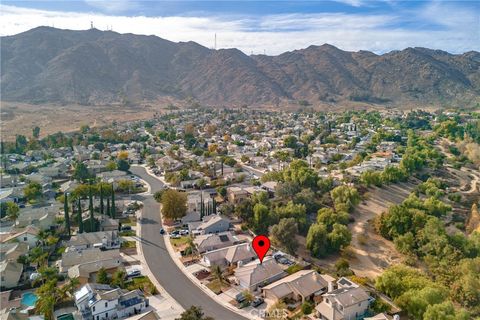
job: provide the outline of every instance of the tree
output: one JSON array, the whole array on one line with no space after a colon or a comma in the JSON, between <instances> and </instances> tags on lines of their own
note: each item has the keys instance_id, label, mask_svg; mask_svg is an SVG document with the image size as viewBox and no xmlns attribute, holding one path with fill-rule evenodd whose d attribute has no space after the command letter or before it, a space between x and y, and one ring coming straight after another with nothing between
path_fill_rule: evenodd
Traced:
<instances>
[{"instance_id":1,"label":"tree","mask_svg":"<svg viewBox=\"0 0 480 320\"><path fill-rule=\"evenodd\" d=\"M24 189L24 194L26 198L30 201L32 201L36 200L42 196L42 187L39 183L31 181Z\"/></svg>"},{"instance_id":2,"label":"tree","mask_svg":"<svg viewBox=\"0 0 480 320\"><path fill-rule=\"evenodd\" d=\"M116 162L112 161L109 161L106 165L106 169L109 171L113 171L117 169L117 165Z\"/></svg>"},{"instance_id":3,"label":"tree","mask_svg":"<svg viewBox=\"0 0 480 320\"><path fill-rule=\"evenodd\" d=\"M213 278L217 280L220 284L221 285L225 282L225 278L222 270L220 266L218 265L214 265L210 267L211 271L211 274Z\"/></svg>"},{"instance_id":4,"label":"tree","mask_svg":"<svg viewBox=\"0 0 480 320\"><path fill-rule=\"evenodd\" d=\"M55 318L54 316L55 298L54 294L52 294L56 289L56 281L53 281L47 285L43 285L36 290L37 300L35 306L36 311L43 315L45 320L54 320Z\"/></svg>"},{"instance_id":5,"label":"tree","mask_svg":"<svg viewBox=\"0 0 480 320\"><path fill-rule=\"evenodd\" d=\"M116 211L115 198L115 194L113 184L111 184L111 200L110 207L111 211L110 216L113 220L114 219L116 218Z\"/></svg>"},{"instance_id":6,"label":"tree","mask_svg":"<svg viewBox=\"0 0 480 320\"><path fill-rule=\"evenodd\" d=\"M268 227L270 220L270 216L268 207L263 204L257 203L253 208L253 227L254 231L258 234L263 234L268 232Z\"/></svg>"},{"instance_id":7,"label":"tree","mask_svg":"<svg viewBox=\"0 0 480 320\"><path fill-rule=\"evenodd\" d=\"M400 297L395 300L399 307L406 311L409 316L414 319L424 319L424 314L427 310L428 306L441 303L445 300L448 295L448 291L446 289L429 286L416 290L410 290L401 295Z\"/></svg>"},{"instance_id":8,"label":"tree","mask_svg":"<svg viewBox=\"0 0 480 320\"><path fill-rule=\"evenodd\" d=\"M329 248L327 248L331 251L337 251L349 245L351 240L351 234L347 227L344 225L337 223L333 225L333 230L327 236L328 244Z\"/></svg>"},{"instance_id":9,"label":"tree","mask_svg":"<svg viewBox=\"0 0 480 320\"><path fill-rule=\"evenodd\" d=\"M313 310L314 305L313 307L312 303L307 300L301 305L301 306L302 313L305 315L311 314Z\"/></svg>"},{"instance_id":10,"label":"tree","mask_svg":"<svg viewBox=\"0 0 480 320\"><path fill-rule=\"evenodd\" d=\"M317 216L317 222L320 223L324 224L327 228L328 231L331 232L333 228L333 225L337 223L345 225L347 225L349 221L349 214L343 211L337 212L336 212L329 208L323 208L318 211Z\"/></svg>"},{"instance_id":11,"label":"tree","mask_svg":"<svg viewBox=\"0 0 480 320\"><path fill-rule=\"evenodd\" d=\"M109 280L108 275L105 269L103 267L98 270L96 278L96 282L102 284L109 284L110 281Z\"/></svg>"},{"instance_id":12,"label":"tree","mask_svg":"<svg viewBox=\"0 0 480 320\"><path fill-rule=\"evenodd\" d=\"M77 200L78 204L77 205L77 220L78 226L79 228L78 233L83 233L83 222L82 213L81 200L79 197Z\"/></svg>"},{"instance_id":13,"label":"tree","mask_svg":"<svg viewBox=\"0 0 480 320\"><path fill-rule=\"evenodd\" d=\"M118 268L112 276L111 285L120 287L121 288L125 288L125 282L126 274L124 270L119 269Z\"/></svg>"},{"instance_id":14,"label":"tree","mask_svg":"<svg viewBox=\"0 0 480 320\"><path fill-rule=\"evenodd\" d=\"M425 313L423 315L423 319L446 320L466 320L470 319L469 313L462 309L457 311L454 307L453 303L450 301L446 301L441 303L427 306Z\"/></svg>"},{"instance_id":15,"label":"tree","mask_svg":"<svg viewBox=\"0 0 480 320\"><path fill-rule=\"evenodd\" d=\"M104 204L103 197L104 199L103 191L103 187L101 183L100 186L100 214L104 215Z\"/></svg>"},{"instance_id":16,"label":"tree","mask_svg":"<svg viewBox=\"0 0 480 320\"><path fill-rule=\"evenodd\" d=\"M7 218L11 221L16 221L19 215L19 211L20 209L18 205L16 203L12 202L7 202L6 205L6 214Z\"/></svg>"},{"instance_id":17,"label":"tree","mask_svg":"<svg viewBox=\"0 0 480 320\"><path fill-rule=\"evenodd\" d=\"M196 180L195 185L196 183L196 186L202 190L204 189L207 183L207 181L203 178Z\"/></svg>"},{"instance_id":18,"label":"tree","mask_svg":"<svg viewBox=\"0 0 480 320\"><path fill-rule=\"evenodd\" d=\"M175 320L214 320L212 317L206 316L204 314L201 307L193 306L189 307L191 308L185 310L180 316L180 318L176 318Z\"/></svg>"},{"instance_id":19,"label":"tree","mask_svg":"<svg viewBox=\"0 0 480 320\"><path fill-rule=\"evenodd\" d=\"M298 225L299 230L306 233L307 221L306 209L305 205L299 204L294 204L293 201L289 201L286 206L279 206L275 208L274 213L277 220L284 218L289 218L291 217L295 219Z\"/></svg>"},{"instance_id":20,"label":"tree","mask_svg":"<svg viewBox=\"0 0 480 320\"><path fill-rule=\"evenodd\" d=\"M40 134L40 128L37 126L35 126L32 130L32 136L36 139L38 139Z\"/></svg>"},{"instance_id":21,"label":"tree","mask_svg":"<svg viewBox=\"0 0 480 320\"><path fill-rule=\"evenodd\" d=\"M73 178L79 181L84 182L90 178L91 178L91 176L85 164L81 162L78 162L74 167Z\"/></svg>"},{"instance_id":22,"label":"tree","mask_svg":"<svg viewBox=\"0 0 480 320\"><path fill-rule=\"evenodd\" d=\"M92 192L92 188L90 184L89 197L89 204L90 222L90 232L95 232L96 226L94 215L93 199Z\"/></svg>"},{"instance_id":23,"label":"tree","mask_svg":"<svg viewBox=\"0 0 480 320\"><path fill-rule=\"evenodd\" d=\"M309 228L306 240L306 245L307 249L311 252L312 256L318 257L322 257L326 255L327 251L327 230L324 224L318 223L314 223Z\"/></svg>"},{"instance_id":24,"label":"tree","mask_svg":"<svg viewBox=\"0 0 480 320\"><path fill-rule=\"evenodd\" d=\"M296 137L291 135L289 136L287 136L284 140L284 146L288 148L295 149L297 146L298 141Z\"/></svg>"},{"instance_id":25,"label":"tree","mask_svg":"<svg viewBox=\"0 0 480 320\"><path fill-rule=\"evenodd\" d=\"M284 218L279 221L279 223L273 226L271 230L271 233L274 243L283 247L287 250L288 253L293 254L295 253L299 245L296 236L298 232L298 228L297 223L294 218Z\"/></svg>"},{"instance_id":26,"label":"tree","mask_svg":"<svg viewBox=\"0 0 480 320\"><path fill-rule=\"evenodd\" d=\"M172 189L167 189L163 194L161 199L162 209L163 216L168 219L172 219L173 220L182 218L186 214L187 206L187 197L186 193L177 191Z\"/></svg>"},{"instance_id":27,"label":"tree","mask_svg":"<svg viewBox=\"0 0 480 320\"><path fill-rule=\"evenodd\" d=\"M354 187L343 185L344 186L339 186L335 188L331 191L331 196L336 208L340 204L344 204L347 206L348 210L350 210L360 202L360 196L356 188Z\"/></svg>"},{"instance_id":28,"label":"tree","mask_svg":"<svg viewBox=\"0 0 480 320\"><path fill-rule=\"evenodd\" d=\"M68 199L68 194L66 193L64 193L64 218L65 228L69 236L71 235L70 224L69 210Z\"/></svg>"},{"instance_id":29,"label":"tree","mask_svg":"<svg viewBox=\"0 0 480 320\"><path fill-rule=\"evenodd\" d=\"M130 166L127 160L121 159L119 159L116 164L118 169L119 170L127 172L129 170Z\"/></svg>"}]
</instances>

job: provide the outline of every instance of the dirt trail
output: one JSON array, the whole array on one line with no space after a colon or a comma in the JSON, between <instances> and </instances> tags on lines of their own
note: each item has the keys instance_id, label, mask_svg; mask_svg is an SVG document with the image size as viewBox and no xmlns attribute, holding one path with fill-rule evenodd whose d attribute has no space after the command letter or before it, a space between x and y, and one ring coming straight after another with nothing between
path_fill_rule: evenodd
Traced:
<instances>
[{"instance_id":1,"label":"dirt trail","mask_svg":"<svg viewBox=\"0 0 480 320\"><path fill-rule=\"evenodd\" d=\"M400 183L379 188L373 188L369 190L369 199L358 205L353 213L355 220L350 226L352 233L352 240L351 244L352 254L350 261L351 268L357 275L372 278L372 279L381 274L385 268L394 263L400 262L402 256L396 250L394 244L375 233L373 223L374 218L387 210L390 205L399 203L405 199L414 188L414 184L408 183Z\"/></svg>"}]
</instances>

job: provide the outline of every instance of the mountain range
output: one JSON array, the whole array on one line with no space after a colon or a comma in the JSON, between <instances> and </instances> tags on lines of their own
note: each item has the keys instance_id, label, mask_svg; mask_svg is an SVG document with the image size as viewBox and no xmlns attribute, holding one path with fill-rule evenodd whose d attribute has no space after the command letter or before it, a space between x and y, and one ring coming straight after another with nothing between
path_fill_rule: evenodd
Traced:
<instances>
[{"instance_id":1,"label":"mountain range","mask_svg":"<svg viewBox=\"0 0 480 320\"><path fill-rule=\"evenodd\" d=\"M80 31L64 30L48 27L39 27L16 35L1 37L1 100L6 101L22 102L36 104L47 103L95 105L152 101L165 97L211 105L239 106L244 105L280 105L284 104L319 105L331 105L345 103L361 103L397 106L404 105L472 105L480 102L480 52L472 51L461 54L451 54L445 51L422 48L408 48L379 55L368 51L348 52L327 44L284 53L276 56L258 55L247 55L237 49L210 49L193 42L173 42L154 36L123 34L95 29Z\"/></svg>"}]
</instances>

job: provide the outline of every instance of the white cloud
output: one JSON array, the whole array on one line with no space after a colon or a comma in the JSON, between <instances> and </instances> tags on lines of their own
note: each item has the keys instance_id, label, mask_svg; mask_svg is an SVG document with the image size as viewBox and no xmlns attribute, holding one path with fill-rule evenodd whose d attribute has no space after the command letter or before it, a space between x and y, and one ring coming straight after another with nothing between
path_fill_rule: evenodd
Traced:
<instances>
[{"instance_id":1,"label":"white cloud","mask_svg":"<svg viewBox=\"0 0 480 320\"><path fill-rule=\"evenodd\" d=\"M89 5L93 7L109 13L118 13L123 12L137 8L138 8L139 4L137 2L129 0L85 0L85 2Z\"/></svg>"},{"instance_id":2,"label":"white cloud","mask_svg":"<svg viewBox=\"0 0 480 320\"><path fill-rule=\"evenodd\" d=\"M92 20L99 30L112 25L115 32L154 35L173 41L195 41L207 47L213 47L215 33L217 33L217 48L238 48L246 53L257 53L277 54L287 51L325 43L329 43L345 50L369 50L379 53L411 46L420 46L441 49L456 53L480 49L478 26L466 26L465 22L478 21L478 14L471 12L461 12L461 18L453 12L437 7L428 6L421 12L412 13L408 19L400 13L390 14L348 14L344 13L302 14L289 14L258 16L187 16L152 17L139 16L133 17L109 14L66 12L38 10L5 5L0 5L0 34L5 35L13 35L43 25L75 30L88 29ZM392 29L391 25L401 26L403 21L410 19L415 15L427 23L442 20L442 27L435 30L415 30L398 27Z\"/></svg>"}]
</instances>

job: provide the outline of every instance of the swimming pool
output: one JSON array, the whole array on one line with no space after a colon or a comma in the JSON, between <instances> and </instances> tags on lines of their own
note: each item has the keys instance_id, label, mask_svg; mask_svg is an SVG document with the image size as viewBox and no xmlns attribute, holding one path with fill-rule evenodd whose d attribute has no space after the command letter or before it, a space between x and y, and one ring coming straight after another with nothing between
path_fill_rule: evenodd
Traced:
<instances>
[{"instance_id":1,"label":"swimming pool","mask_svg":"<svg viewBox=\"0 0 480 320\"><path fill-rule=\"evenodd\" d=\"M27 306L31 307L35 306L35 304L38 298L33 292L27 292L22 295L21 304Z\"/></svg>"}]
</instances>

